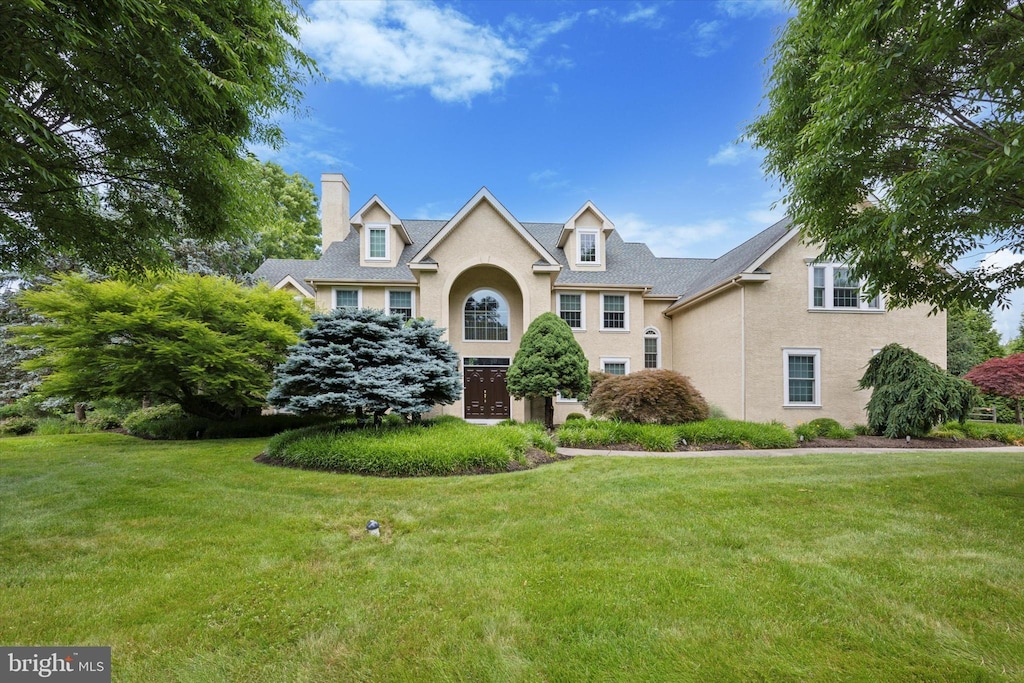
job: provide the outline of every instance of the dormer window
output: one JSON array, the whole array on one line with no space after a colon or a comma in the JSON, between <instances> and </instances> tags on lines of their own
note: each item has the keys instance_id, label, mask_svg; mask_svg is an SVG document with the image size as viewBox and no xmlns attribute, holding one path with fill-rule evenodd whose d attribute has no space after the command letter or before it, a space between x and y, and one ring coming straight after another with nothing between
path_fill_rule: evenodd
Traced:
<instances>
[{"instance_id":1,"label":"dormer window","mask_svg":"<svg viewBox=\"0 0 1024 683\"><path fill-rule=\"evenodd\" d=\"M583 264L598 264L598 234L597 230L581 230L577 229L577 236L578 254L577 262Z\"/></svg>"},{"instance_id":2,"label":"dormer window","mask_svg":"<svg viewBox=\"0 0 1024 683\"><path fill-rule=\"evenodd\" d=\"M389 260L388 237L388 232L389 226L385 225L367 225L367 239L368 245L367 258L374 260Z\"/></svg>"}]
</instances>

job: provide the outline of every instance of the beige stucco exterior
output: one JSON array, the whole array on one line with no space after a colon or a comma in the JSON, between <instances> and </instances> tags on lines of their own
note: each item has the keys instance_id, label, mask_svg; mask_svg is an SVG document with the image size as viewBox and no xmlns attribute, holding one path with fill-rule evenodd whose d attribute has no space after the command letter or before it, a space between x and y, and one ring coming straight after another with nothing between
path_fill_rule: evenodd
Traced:
<instances>
[{"instance_id":1,"label":"beige stucco exterior","mask_svg":"<svg viewBox=\"0 0 1024 683\"><path fill-rule=\"evenodd\" d=\"M387 309L389 290L412 291L413 315L437 321L461 358L512 359L528 324L543 312L558 312L559 293L581 294L583 326L573 332L594 371L607 362L624 363L630 373L645 367L645 329L657 333L658 366L688 375L707 400L733 418L760 421L776 420L792 425L819 417L831 417L847 425L865 422L864 406L869 396L855 387L872 352L891 342L907 345L943 367L945 363L945 314L930 316L924 305L907 310L855 311L810 310L808 264L818 252L802 244L794 230L774 242L759 261L700 292L683 295L653 293L650 284L623 284L610 279L613 264L607 242L615 226L589 202L557 231L557 244L543 245L484 189L443 227L439 221L426 242L413 243L401 221L376 197L366 203L350 229L326 211L348 208L347 183L340 174L325 174L324 226L338 241L351 230L358 240L358 256L351 257L362 268L389 268L382 276L305 278L316 289L315 306L322 311L333 307L337 288L358 290L361 307ZM463 324L466 299L481 288L496 291L509 307L509 337L507 341L466 340ZM811 407L786 406L785 350L815 355L819 363L819 400ZM626 302L626 330L602 330L602 296L622 295ZM581 266L577 261L576 236L581 229L596 231L600 263ZM388 260L369 260L368 226L388 225ZM541 419L543 402L511 401L510 417L518 420ZM585 412L581 403L557 400L555 420L561 423L570 412ZM595 273L593 282L572 285L558 282L560 269L572 270L578 283L588 269ZM437 408L437 413L464 415L461 400L454 405ZM408 243L418 249L410 262L398 261ZM565 250L559 266L554 249Z\"/></svg>"}]
</instances>

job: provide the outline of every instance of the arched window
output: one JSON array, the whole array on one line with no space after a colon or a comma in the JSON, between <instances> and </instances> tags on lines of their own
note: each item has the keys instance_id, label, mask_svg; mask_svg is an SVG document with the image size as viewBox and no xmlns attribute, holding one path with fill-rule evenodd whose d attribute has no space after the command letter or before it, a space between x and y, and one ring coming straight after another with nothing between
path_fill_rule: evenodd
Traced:
<instances>
[{"instance_id":1,"label":"arched window","mask_svg":"<svg viewBox=\"0 0 1024 683\"><path fill-rule=\"evenodd\" d=\"M507 302L499 293L490 289L480 289L473 292L467 299L464 306L464 340L471 341L509 341L509 308Z\"/></svg>"},{"instance_id":2,"label":"arched window","mask_svg":"<svg viewBox=\"0 0 1024 683\"><path fill-rule=\"evenodd\" d=\"M652 327L644 329L644 369L656 369L661 367L661 341L659 329Z\"/></svg>"}]
</instances>

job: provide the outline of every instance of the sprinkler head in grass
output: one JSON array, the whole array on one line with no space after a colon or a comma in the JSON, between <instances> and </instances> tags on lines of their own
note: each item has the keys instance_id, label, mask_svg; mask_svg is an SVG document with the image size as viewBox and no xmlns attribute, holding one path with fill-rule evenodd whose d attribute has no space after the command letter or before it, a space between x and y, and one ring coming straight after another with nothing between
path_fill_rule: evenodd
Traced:
<instances>
[{"instance_id":1,"label":"sprinkler head in grass","mask_svg":"<svg viewBox=\"0 0 1024 683\"><path fill-rule=\"evenodd\" d=\"M379 523L375 520L371 520L367 523L366 528L368 533L373 536L380 536L380 527Z\"/></svg>"}]
</instances>

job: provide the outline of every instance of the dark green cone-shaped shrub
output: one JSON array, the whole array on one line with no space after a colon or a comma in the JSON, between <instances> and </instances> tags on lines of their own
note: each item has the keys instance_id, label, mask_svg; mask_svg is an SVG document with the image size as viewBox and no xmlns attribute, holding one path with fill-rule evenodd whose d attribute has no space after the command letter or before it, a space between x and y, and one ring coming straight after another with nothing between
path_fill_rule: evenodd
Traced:
<instances>
[{"instance_id":1,"label":"dark green cone-shaped shrub","mask_svg":"<svg viewBox=\"0 0 1024 683\"><path fill-rule=\"evenodd\" d=\"M670 370L643 370L631 374L606 377L593 388L586 405L592 414L629 422L646 423L675 424L705 420L709 415L708 404L687 377Z\"/></svg>"},{"instance_id":2,"label":"dark green cone-shaped shrub","mask_svg":"<svg viewBox=\"0 0 1024 683\"><path fill-rule=\"evenodd\" d=\"M951 420L964 421L972 406L977 391L970 383L951 375L912 350L897 344L889 344L872 358L859 384L860 389L873 388L873 394L867 405L868 425L872 433L892 438L907 436L919 437L927 435L935 425Z\"/></svg>"}]
</instances>

